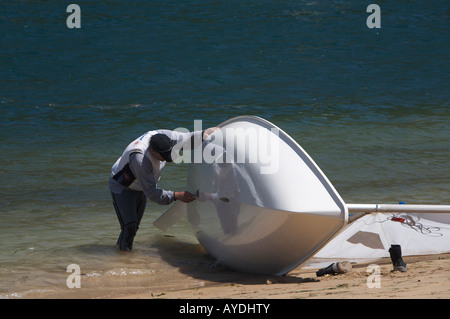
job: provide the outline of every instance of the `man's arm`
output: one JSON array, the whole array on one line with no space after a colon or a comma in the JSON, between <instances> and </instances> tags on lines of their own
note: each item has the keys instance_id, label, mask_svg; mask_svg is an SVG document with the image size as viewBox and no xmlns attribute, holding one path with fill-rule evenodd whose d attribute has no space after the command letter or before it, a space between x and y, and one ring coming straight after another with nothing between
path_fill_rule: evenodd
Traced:
<instances>
[{"instance_id":1,"label":"man's arm","mask_svg":"<svg viewBox=\"0 0 450 319\"><path fill-rule=\"evenodd\" d=\"M197 146L202 144L202 141L209 139L214 132L220 128L216 127L213 127L205 130L199 131L189 132L185 132L166 130L158 130L159 134L160 133L166 134L172 140L174 144L180 144L179 147L190 146L191 150L192 149Z\"/></svg>"},{"instance_id":2,"label":"man's arm","mask_svg":"<svg viewBox=\"0 0 450 319\"><path fill-rule=\"evenodd\" d=\"M139 182L145 195L151 200L159 204L166 205L171 203L174 199L174 191L165 190L158 187L156 182L154 178L153 169L150 161L146 161L144 154L140 153L134 153L130 155L130 159L129 164L132 171L136 178Z\"/></svg>"},{"instance_id":3,"label":"man's arm","mask_svg":"<svg viewBox=\"0 0 450 319\"><path fill-rule=\"evenodd\" d=\"M130 157L129 165L133 173L138 180L141 186L143 191L148 198L153 201L159 204L164 205L169 204L175 200L179 200L187 203L192 201L196 199L195 195L186 191L176 192L169 190L165 190L158 187L153 174L153 169L150 161L146 160L144 154L140 153L132 153Z\"/></svg>"}]
</instances>

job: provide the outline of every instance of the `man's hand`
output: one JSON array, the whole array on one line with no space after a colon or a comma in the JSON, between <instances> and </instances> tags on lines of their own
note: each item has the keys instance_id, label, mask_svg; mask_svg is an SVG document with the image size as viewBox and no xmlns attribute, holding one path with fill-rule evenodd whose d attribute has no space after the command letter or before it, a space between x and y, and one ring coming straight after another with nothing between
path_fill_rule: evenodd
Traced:
<instances>
[{"instance_id":1,"label":"man's hand","mask_svg":"<svg viewBox=\"0 0 450 319\"><path fill-rule=\"evenodd\" d=\"M220 129L219 127L213 127L206 129L203 133L203 140L206 140L210 139L211 135L216 131Z\"/></svg>"},{"instance_id":2,"label":"man's hand","mask_svg":"<svg viewBox=\"0 0 450 319\"><path fill-rule=\"evenodd\" d=\"M197 199L197 196L187 191L183 191L179 192L174 192L175 199L178 200L179 200L185 203L189 203Z\"/></svg>"}]
</instances>

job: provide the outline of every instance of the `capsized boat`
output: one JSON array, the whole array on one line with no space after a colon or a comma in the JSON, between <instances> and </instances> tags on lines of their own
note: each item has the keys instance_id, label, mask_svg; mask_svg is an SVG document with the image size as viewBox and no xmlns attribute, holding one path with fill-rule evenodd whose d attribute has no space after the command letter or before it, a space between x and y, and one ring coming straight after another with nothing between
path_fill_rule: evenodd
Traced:
<instances>
[{"instance_id":1,"label":"capsized boat","mask_svg":"<svg viewBox=\"0 0 450 319\"><path fill-rule=\"evenodd\" d=\"M342 199L331 183L309 155L286 133L268 121L255 116L241 116L230 119L221 124L210 140L204 142L201 148L200 160L190 164L188 171L188 190L197 193L199 199L187 205L179 201L161 215L153 224L164 231L186 213L189 222L194 228L198 241L219 262L237 271L263 274L284 275L310 258L338 234L348 223L371 213L403 212L422 213L450 213L450 205L347 204ZM356 214L349 220L349 212Z\"/></svg>"}]
</instances>

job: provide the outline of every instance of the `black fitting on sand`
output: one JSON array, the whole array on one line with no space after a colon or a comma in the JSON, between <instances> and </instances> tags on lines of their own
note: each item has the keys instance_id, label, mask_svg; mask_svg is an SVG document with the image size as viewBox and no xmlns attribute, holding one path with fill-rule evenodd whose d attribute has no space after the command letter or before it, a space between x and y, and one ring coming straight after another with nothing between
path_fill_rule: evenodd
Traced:
<instances>
[{"instance_id":1,"label":"black fitting on sand","mask_svg":"<svg viewBox=\"0 0 450 319\"><path fill-rule=\"evenodd\" d=\"M330 264L330 265L325 268L320 269L316 272L316 276L321 277L319 276L329 275L333 275L346 273L350 271L351 271L352 267L349 261L343 261L343 262L339 262Z\"/></svg>"}]
</instances>

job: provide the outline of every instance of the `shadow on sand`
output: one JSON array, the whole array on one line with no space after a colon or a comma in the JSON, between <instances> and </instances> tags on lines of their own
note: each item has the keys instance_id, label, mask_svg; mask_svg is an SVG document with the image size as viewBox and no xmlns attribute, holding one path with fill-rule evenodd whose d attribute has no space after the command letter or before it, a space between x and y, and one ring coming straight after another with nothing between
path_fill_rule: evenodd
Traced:
<instances>
[{"instance_id":1,"label":"shadow on sand","mask_svg":"<svg viewBox=\"0 0 450 319\"><path fill-rule=\"evenodd\" d=\"M231 269L219 263L198 243L189 243L181 241L173 236L159 236L154 245L163 260L172 266L178 268L179 272L183 274L199 280L206 281L212 283L225 283L249 285L285 283L319 282L317 278L303 278L289 275L283 276L264 275L238 272Z\"/></svg>"}]
</instances>

